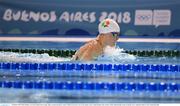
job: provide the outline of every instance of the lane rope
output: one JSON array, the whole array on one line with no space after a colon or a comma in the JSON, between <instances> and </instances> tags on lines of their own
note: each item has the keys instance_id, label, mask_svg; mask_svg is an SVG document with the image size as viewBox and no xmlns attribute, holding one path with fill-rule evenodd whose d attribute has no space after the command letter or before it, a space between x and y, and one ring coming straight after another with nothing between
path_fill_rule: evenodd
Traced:
<instances>
[{"instance_id":1,"label":"lane rope","mask_svg":"<svg viewBox=\"0 0 180 106\"><path fill-rule=\"evenodd\" d=\"M120 91L124 90L133 91L164 91L179 92L180 88L180 84L178 83L168 83L162 82L158 83L152 82L147 83L143 82L133 83L135 82L89 82L75 81L77 82L69 81L62 82L60 81L56 82L46 81L0 81L0 88L11 88L28 89L49 89L54 90L52 89L61 90L99 90Z\"/></svg>"},{"instance_id":2,"label":"lane rope","mask_svg":"<svg viewBox=\"0 0 180 106\"><path fill-rule=\"evenodd\" d=\"M93 64L75 63L15 63L1 62L0 65L0 69L5 70L86 70L99 71L97 70L103 71L101 70L108 71L132 71L136 72L140 71L149 72L147 71L154 72L180 72L180 65L156 64L98 64Z\"/></svg>"},{"instance_id":3,"label":"lane rope","mask_svg":"<svg viewBox=\"0 0 180 106\"><path fill-rule=\"evenodd\" d=\"M49 49L51 50L47 49L49 50L45 49L0 49L1 52L10 52L23 53L27 53L42 54L46 53L50 55L50 56L61 57L71 57L75 54L76 50L53 50ZM178 50L126 50L123 52L138 56L147 57L152 57L150 56L155 57L180 57L180 51Z\"/></svg>"},{"instance_id":4,"label":"lane rope","mask_svg":"<svg viewBox=\"0 0 180 106\"><path fill-rule=\"evenodd\" d=\"M2 62L4 63L0 63L0 75L3 76L16 76L16 74L20 74L22 76L61 76L66 77L70 76L79 77L116 77L124 77L129 78L127 77L140 78L150 78L169 79L180 79L180 65L175 65L147 64L94 64L74 63L6 63Z\"/></svg>"}]
</instances>

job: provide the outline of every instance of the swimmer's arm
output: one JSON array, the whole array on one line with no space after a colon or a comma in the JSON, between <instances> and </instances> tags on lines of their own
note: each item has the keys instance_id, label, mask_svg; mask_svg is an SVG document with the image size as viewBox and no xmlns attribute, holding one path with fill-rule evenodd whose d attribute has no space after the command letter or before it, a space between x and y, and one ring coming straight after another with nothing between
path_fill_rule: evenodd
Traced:
<instances>
[{"instance_id":1,"label":"swimmer's arm","mask_svg":"<svg viewBox=\"0 0 180 106\"><path fill-rule=\"evenodd\" d=\"M84 46L82 47L77 51L76 52L72 57L72 60L79 60L80 58L86 50L86 48Z\"/></svg>"},{"instance_id":2,"label":"swimmer's arm","mask_svg":"<svg viewBox=\"0 0 180 106\"><path fill-rule=\"evenodd\" d=\"M81 56L79 57L75 55L74 54L71 60L73 61L78 60L88 61L93 59L92 56L91 56L87 53L86 52Z\"/></svg>"},{"instance_id":3,"label":"swimmer's arm","mask_svg":"<svg viewBox=\"0 0 180 106\"><path fill-rule=\"evenodd\" d=\"M87 50L91 48L90 46L89 48L88 42L87 44L83 46L78 50L77 50L75 54L73 55L72 60L81 60L82 55L86 53Z\"/></svg>"},{"instance_id":4,"label":"swimmer's arm","mask_svg":"<svg viewBox=\"0 0 180 106\"><path fill-rule=\"evenodd\" d=\"M87 61L93 60L93 54L91 49L88 49L88 51L87 49L81 57L80 60Z\"/></svg>"}]
</instances>

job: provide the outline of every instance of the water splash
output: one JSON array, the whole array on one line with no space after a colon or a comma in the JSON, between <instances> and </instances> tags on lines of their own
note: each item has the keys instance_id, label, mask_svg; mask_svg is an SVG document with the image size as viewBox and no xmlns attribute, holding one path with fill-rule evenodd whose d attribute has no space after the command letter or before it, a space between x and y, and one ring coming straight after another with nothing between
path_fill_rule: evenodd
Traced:
<instances>
[{"instance_id":1,"label":"water splash","mask_svg":"<svg viewBox=\"0 0 180 106\"><path fill-rule=\"evenodd\" d=\"M46 53L42 54L25 53L21 53L5 52L0 52L0 61L3 62L60 62L71 61L71 58L70 57L68 58L59 57L49 56L50 55ZM97 62L100 61L105 61L109 62L107 61L114 62L123 62L123 61L125 62L135 60L136 58L135 56L125 53L123 53L124 50L120 48L109 47L109 45L106 49L105 47L104 55L103 56L99 56L97 60Z\"/></svg>"},{"instance_id":2,"label":"water splash","mask_svg":"<svg viewBox=\"0 0 180 106\"><path fill-rule=\"evenodd\" d=\"M98 57L97 60L93 61L84 62L87 63L124 63L129 64L127 63L136 64L143 64L141 63L148 64L162 64L162 60L163 62L163 64L179 64L180 62L180 58L178 57L158 57L142 57L131 55L127 53L125 53L123 49L116 47L118 48L107 47L104 51L104 55ZM46 53L42 54L24 53L20 53L6 52L0 52L0 62L27 62L34 63L34 62L38 63L61 62L70 62L68 61L82 63L85 63L81 61L71 61L71 57L65 57L67 58L59 57L50 56Z\"/></svg>"},{"instance_id":3,"label":"water splash","mask_svg":"<svg viewBox=\"0 0 180 106\"><path fill-rule=\"evenodd\" d=\"M121 48L120 48L116 47L118 48L107 46L104 51L104 55L103 56L99 56L97 60L100 61L104 61L119 62L124 62L136 60L136 57L133 55L131 55L123 52L125 51Z\"/></svg>"},{"instance_id":4,"label":"water splash","mask_svg":"<svg viewBox=\"0 0 180 106\"><path fill-rule=\"evenodd\" d=\"M66 58L58 57L49 56L47 53L43 54L39 54L27 53L21 53L5 52L0 52L0 61L3 62L57 62L66 61L70 61L70 58Z\"/></svg>"},{"instance_id":5,"label":"water splash","mask_svg":"<svg viewBox=\"0 0 180 106\"><path fill-rule=\"evenodd\" d=\"M21 53L5 52L0 52L0 61L3 62L58 62L67 61L71 61L71 58L70 57L68 58L59 57L49 56L50 55L46 53L42 54L25 53ZM124 50L120 48L108 47L110 46L106 47L104 51L104 55L103 56L99 56L97 60L98 61L102 61L119 62L125 62L135 60L136 58L135 56L125 53L123 53Z\"/></svg>"}]
</instances>

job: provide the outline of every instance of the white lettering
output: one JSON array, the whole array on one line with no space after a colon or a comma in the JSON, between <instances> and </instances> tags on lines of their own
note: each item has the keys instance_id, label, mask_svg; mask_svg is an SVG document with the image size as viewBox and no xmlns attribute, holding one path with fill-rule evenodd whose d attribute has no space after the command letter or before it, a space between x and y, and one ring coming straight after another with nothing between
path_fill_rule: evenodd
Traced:
<instances>
[{"instance_id":1,"label":"white lettering","mask_svg":"<svg viewBox=\"0 0 180 106\"><path fill-rule=\"evenodd\" d=\"M12 17L11 18L12 10L11 9L7 9L4 14L3 17L3 19L7 21L11 21Z\"/></svg>"},{"instance_id":2,"label":"white lettering","mask_svg":"<svg viewBox=\"0 0 180 106\"><path fill-rule=\"evenodd\" d=\"M67 12L62 12L64 13L60 16L60 20L65 20L63 21L69 22L69 13Z\"/></svg>"},{"instance_id":3,"label":"white lettering","mask_svg":"<svg viewBox=\"0 0 180 106\"><path fill-rule=\"evenodd\" d=\"M44 12L40 15L40 19L43 21L48 21L50 16L49 15L48 13Z\"/></svg>"},{"instance_id":4,"label":"white lettering","mask_svg":"<svg viewBox=\"0 0 180 106\"><path fill-rule=\"evenodd\" d=\"M107 14L108 16L107 12L102 12L100 17L99 20L100 22L104 20L106 17L107 19Z\"/></svg>"},{"instance_id":5,"label":"white lettering","mask_svg":"<svg viewBox=\"0 0 180 106\"><path fill-rule=\"evenodd\" d=\"M115 20L117 20L117 14L115 12L111 12L108 16L108 18Z\"/></svg>"},{"instance_id":6,"label":"white lettering","mask_svg":"<svg viewBox=\"0 0 180 106\"><path fill-rule=\"evenodd\" d=\"M16 13L11 14L13 15L13 19L16 21L20 19L21 15L21 12L19 11Z\"/></svg>"},{"instance_id":7,"label":"white lettering","mask_svg":"<svg viewBox=\"0 0 180 106\"><path fill-rule=\"evenodd\" d=\"M88 16L88 12L87 12L85 13L84 13L82 17L84 21L89 21Z\"/></svg>"},{"instance_id":8,"label":"white lettering","mask_svg":"<svg viewBox=\"0 0 180 106\"><path fill-rule=\"evenodd\" d=\"M74 21L77 21L82 22L82 18L80 17L82 17L82 13L80 12L78 12L75 14Z\"/></svg>"},{"instance_id":9,"label":"white lettering","mask_svg":"<svg viewBox=\"0 0 180 106\"><path fill-rule=\"evenodd\" d=\"M96 19L95 12L91 12L93 13L90 13L90 23L92 23L96 21Z\"/></svg>"},{"instance_id":10,"label":"white lettering","mask_svg":"<svg viewBox=\"0 0 180 106\"><path fill-rule=\"evenodd\" d=\"M22 12L21 20L27 22L29 21L28 15L29 16L27 12L25 11Z\"/></svg>"},{"instance_id":11,"label":"white lettering","mask_svg":"<svg viewBox=\"0 0 180 106\"><path fill-rule=\"evenodd\" d=\"M41 21L46 22L44 21L52 22L56 21L56 17L57 19L55 12L56 11L51 11L50 13L46 12L41 12L43 13L39 12L32 12L34 11L27 12L26 10L20 11L14 11L10 9L7 9L4 14L3 17L4 20L7 21L22 21L27 22L31 20L35 21L36 22ZM67 19L66 16L65 19Z\"/></svg>"},{"instance_id":12,"label":"white lettering","mask_svg":"<svg viewBox=\"0 0 180 106\"><path fill-rule=\"evenodd\" d=\"M49 21L52 22L56 21L57 18L56 15L55 11L51 11L50 14L51 17L50 17Z\"/></svg>"},{"instance_id":13,"label":"white lettering","mask_svg":"<svg viewBox=\"0 0 180 106\"><path fill-rule=\"evenodd\" d=\"M40 13L41 12L37 12L37 13L31 11L29 17L29 18L35 20L33 21L38 22L39 21Z\"/></svg>"}]
</instances>

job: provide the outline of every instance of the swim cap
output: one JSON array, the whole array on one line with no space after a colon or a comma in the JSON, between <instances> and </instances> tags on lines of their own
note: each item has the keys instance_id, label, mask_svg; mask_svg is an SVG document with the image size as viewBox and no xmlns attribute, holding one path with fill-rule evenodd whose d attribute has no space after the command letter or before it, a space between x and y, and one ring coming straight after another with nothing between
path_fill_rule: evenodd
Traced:
<instances>
[{"instance_id":1,"label":"swim cap","mask_svg":"<svg viewBox=\"0 0 180 106\"><path fill-rule=\"evenodd\" d=\"M120 27L119 26L114 20L110 19L106 19L102 21L101 21L98 27L98 29L100 34L103 33L117 32L120 32Z\"/></svg>"}]
</instances>

